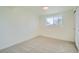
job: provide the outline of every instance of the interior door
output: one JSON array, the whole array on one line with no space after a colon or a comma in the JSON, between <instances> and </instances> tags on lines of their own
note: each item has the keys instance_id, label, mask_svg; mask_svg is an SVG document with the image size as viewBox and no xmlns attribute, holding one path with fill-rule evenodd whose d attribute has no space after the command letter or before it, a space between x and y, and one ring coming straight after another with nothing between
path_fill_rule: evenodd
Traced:
<instances>
[{"instance_id":1,"label":"interior door","mask_svg":"<svg viewBox=\"0 0 79 59\"><path fill-rule=\"evenodd\" d=\"M75 31L76 31L75 36L76 45L79 51L79 8L77 8L76 10L75 17L75 21L76 19L75 24L75 28L76 26Z\"/></svg>"}]
</instances>

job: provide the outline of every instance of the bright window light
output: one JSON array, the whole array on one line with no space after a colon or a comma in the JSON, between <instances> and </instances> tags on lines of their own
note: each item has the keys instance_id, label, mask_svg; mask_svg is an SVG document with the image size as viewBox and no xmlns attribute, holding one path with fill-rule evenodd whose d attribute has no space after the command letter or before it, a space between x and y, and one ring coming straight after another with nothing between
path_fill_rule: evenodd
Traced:
<instances>
[{"instance_id":1,"label":"bright window light","mask_svg":"<svg viewBox=\"0 0 79 59\"><path fill-rule=\"evenodd\" d=\"M45 20L47 21L47 25L52 25L53 23L53 17L49 17Z\"/></svg>"},{"instance_id":2,"label":"bright window light","mask_svg":"<svg viewBox=\"0 0 79 59\"><path fill-rule=\"evenodd\" d=\"M49 16L51 17L46 17L46 21L47 25L58 25L62 23L62 16Z\"/></svg>"}]
</instances>

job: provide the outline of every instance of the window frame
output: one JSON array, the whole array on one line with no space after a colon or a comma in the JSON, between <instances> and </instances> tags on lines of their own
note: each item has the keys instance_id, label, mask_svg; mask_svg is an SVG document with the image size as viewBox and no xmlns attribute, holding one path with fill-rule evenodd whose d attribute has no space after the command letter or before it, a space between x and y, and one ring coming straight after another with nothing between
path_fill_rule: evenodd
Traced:
<instances>
[{"instance_id":1,"label":"window frame","mask_svg":"<svg viewBox=\"0 0 79 59\"><path fill-rule=\"evenodd\" d=\"M60 26L62 24L63 16L61 15L49 15L45 17L46 25L47 26ZM53 24L48 24L46 19L50 17L53 17ZM60 17L62 18L60 19L58 19L57 22L59 23L55 24L54 16L55 17L61 18Z\"/></svg>"}]
</instances>

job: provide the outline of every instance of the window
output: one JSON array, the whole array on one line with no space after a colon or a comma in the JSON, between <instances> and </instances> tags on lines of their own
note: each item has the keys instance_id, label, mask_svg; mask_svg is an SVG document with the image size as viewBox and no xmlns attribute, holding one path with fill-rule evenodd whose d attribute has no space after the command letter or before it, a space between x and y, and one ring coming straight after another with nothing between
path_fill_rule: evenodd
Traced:
<instances>
[{"instance_id":1,"label":"window","mask_svg":"<svg viewBox=\"0 0 79 59\"><path fill-rule=\"evenodd\" d=\"M58 25L62 23L62 16L49 16L51 17L46 17L46 21L47 25Z\"/></svg>"}]
</instances>

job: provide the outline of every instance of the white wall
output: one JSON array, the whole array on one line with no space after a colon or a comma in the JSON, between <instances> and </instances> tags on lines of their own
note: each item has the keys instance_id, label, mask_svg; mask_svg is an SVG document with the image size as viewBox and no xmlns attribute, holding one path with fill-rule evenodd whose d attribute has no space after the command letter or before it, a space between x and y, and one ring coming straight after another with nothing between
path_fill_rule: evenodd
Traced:
<instances>
[{"instance_id":1,"label":"white wall","mask_svg":"<svg viewBox=\"0 0 79 59\"><path fill-rule=\"evenodd\" d=\"M0 7L0 49L2 49L8 47L17 43L20 43L21 42L32 38L38 36L38 31L37 33L38 25L38 19L37 21L38 18L36 17L38 16L33 13L22 8L16 7L18 8L12 7L14 8L10 7Z\"/></svg>"},{"instance_id":2,"label":"white wall","mask_svg":"<svg viewBox=\"0 0 79 59\"><path fill-rule=\"evenodd\" d=\"M63 15L63 25L60 27L55 27L49 28L44 26L44 21L43 19L39 19L38 21L38 15L32 11L30 9L30 11L26 9L23 7L0 7L0 49L2 49L10 46L21 42L27 40L28 40L37 36L42 35L50 37L59 39L69 41L74 41L74 28L73 30L74 26L74 19L72 10L65 12L59 13L57 14Z\"/></svg>"},{"instance_id":3,"label":"white wall","mask_svg":"<svg viewBox=\"0 0 79 59\"><path fill-rule=\"evenodd\" d=\"M74 43L74 17L73 10L69 10L69 11L62 12L57 14L58 15L62 15L63 17L62 25L57 27L53 27L49 28L51 27L46 27L45 24L45 22L43 18L42 19L43 16L39 19L40 23L40 30L39 30L43 36L47 36L53 38L64 40L69 41L73 41ZM54 13L53 15L55 15Z\"/></svg>"},{"instance_id":4,"label":"white wall","mask_svg":"<svg viewBox=\"0 0 79 59\"><path fill-rule=\"evenodd\" d=\"M75 17L75 40L76 46L78 49L79 51L79 7L75 8L77 9L73 9L76 11L74 15Z\"/></svg>"}]
</instances>

